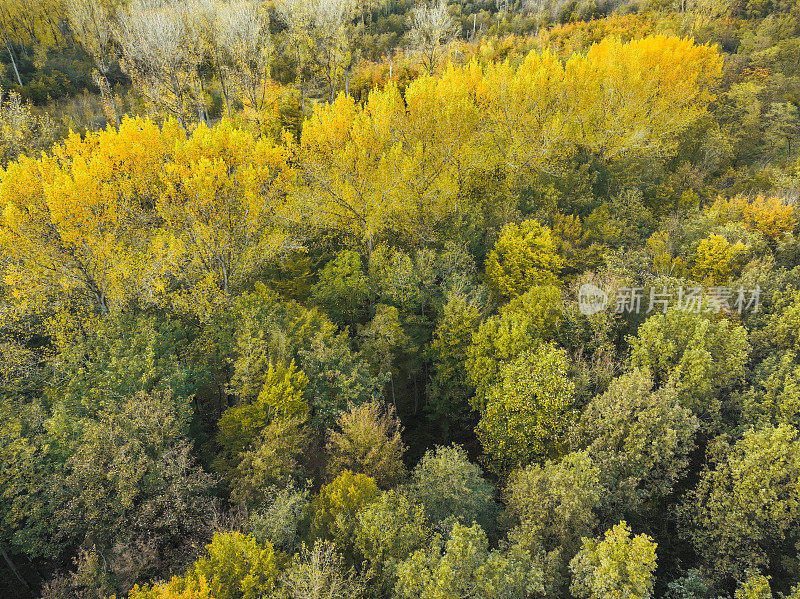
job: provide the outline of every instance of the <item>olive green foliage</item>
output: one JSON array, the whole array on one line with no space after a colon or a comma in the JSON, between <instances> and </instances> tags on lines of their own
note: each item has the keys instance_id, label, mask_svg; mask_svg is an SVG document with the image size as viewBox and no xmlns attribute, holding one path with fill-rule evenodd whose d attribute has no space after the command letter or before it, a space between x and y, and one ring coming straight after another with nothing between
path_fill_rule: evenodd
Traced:
<instances>
[{"instance_id":1,"label":"olive green foliage","mask_svg":"<svg viewBox=\"0 0 800 599\"><path fill-rule=\"evenodd\" d=\"M4 512L0 529L5 537L10 526L14 533L3 541L33 556L50 555L57 556L69 546L91 547L79 558L87 579L83 589L126 587L181 564L188 547L203 540L214 503L210 493L214 480L196 463L186 438L187 422L183 417L189 402L164 391L147 394L142 392L110 401L94 416L79 416L62 409L47 418L45 430L26 430L31 414L16 414L0 428L4 443L2 486Z\"/></svg>"},{"instance_id":2,"label":"olive green foliage","mask_svg":"<svg viewBox=\"0 0 800 599\"><path fill-rule=\"evenodd\" d=\"M270 364L289 364L299 350L310 347L312 340L318 335L327 338L334 335L336 327L325 314L316 309L308 309L293 301L285 302L259 281L252 292L241 295L225 314L212 326L206 351L213 354L208 359L215 360L232 360L233 373L230 378L229 389L243 402L253 402L262 390Z\"/></svg>"},{"instance_id":3,"label":"olive green foliage","mask_svg":"<svg viewBox=\"0 0 800 599\"><path fill-rule=\"evenodd\" d=\"M291 483L283 487L261 488L258 506L249 513L247 528L261 545L271 544L276 550L291 554L299 550L309 525L310 516L311 494L308 488L299 487Z\"/></svg>"},{"instance_id":4,"label":"olive green foliage","mask_svg":"<svg viewBox=\"0 0 800 599\"><path fill-rule=\"evenodd\" d=\"M14 92L7 94L0 87L0 167L5 168L10 161L15 160L22 155L34 156L38 153L47 149L56 140L57 134L55 123L48 115L38 115L33 113L30 106L23 102L21 96Z\"/></svg>"},{"instance_id":5,"label":"olive green foliage","mask_svg":"<svg viewBox=\"0 0 800 599\"><path fill-rule=\"evenodd\" d=\"M54 318L53 328L57 337L59 353L54 362L58 373L53 383L52 393L74 406L81 406L89 412L108 407L116 397L142 392L170 390L175 394L187 397L195 391L193 376L179 355L185 342L185 334L179 322L150 315L130 312L119 312L105 318L93 317L73 322L62 328Z\"/></svg>"},{"instance_id":6,"label":"olive green foliage","mask_svg":"<svg viewBox=\"0 0 800 599\"><path fill-rule=\"evenodd\" d=\"M476 522L486 531L493 532L493 521L499 509L493 499L494 490L491 484L484 479L479 468L468 460L466 452L459 446L454 445L447 447L440 446L428 451L413 470L408 487L408 495L411 500L422 505L428 520L436 529L445 534L449 532L455 521L469 526Z\"/></svg>"},{"instance_id":7,"label":"olive green foliage","mask_svg":"<svg viewBox=\"0 0 800 599\"><path fill-rule=\"evenodd\" d=\"M515 548L504 554L496 550L489 550L487 535L479 525L466 526L456 522L445 543L437 534L428 548L418 550L399 566L395 595L404 599L458 599L465 598L500 599L523 598L536 591L542 591L542 570L532 563L529 553Z\"/></svg>"},{"instance_id":8,"label":"olive green foliage","mask_svg":"<svg viewBox=\"0 0 800 599\"><path fill-rule=\"evenodd\" d=\"M800 541L800 443L795 429L787 425L748 431L737 442L731 443L718 439L709 450L709 465L703 470L699 483L686 499L682 512L684 531L702 557L711 577L742 579L749 568L780 570L785 547ZM792 577L799 573L790 566Z\"/></svg>"},{"instance_id":9,"label":"olive green foliage","mask_svg":"<svg viewBox=\"0 0 800 599\"><path fill-rule=\"evenodd\" d=\"M446 437L449 433L451 426L464 419L473 390L467 375L465 353L472 341L472 335L477 325L479 317L478 308L462 295L451 295L444 306L442 316L435 330L429 348L434 373L428 386L429 397L427 407L432 419L439 423Z\"/></svg>"},{"instance_id":10,"label":"olive green foliage","mask_svg":"<svg viewBox=\"0 0 800 599\"><path fill-rule=\"evenodd\" d=\"M150 395L140 393L120 402L113 411L108 410L96 421L85 420L78 425L82 428L81 436L67 464L68 472L65 483L68 500L64 515L69 525L87 536L90 541L99 545L113 542L120 530L135 531L141 535L166 535L166 539L175 538L197 525L210 503L204 496L211 482L210 477L193 465L189 446L183 437L185 430L175 416L174 401L168 392Z\"/></svg>"},{"instance_id":11,"label":"olive green foliage","mask_svg":"<svg viewBox=\"0 0 800 599\"><path fill-rule=\"evenodd\" d=\"M613 380L609 388L604 394L594 397L584 409L575 431L575 443L585 449L599 469L605 491L603 501L609 513L641 509L641 503L661 499L667 496L687 471L696 433L700 425L699 420L689 409L682 406L672 385L656 390L652 389L652 381L647 371L634 370Z\"/></svg>"},{"instance_id":12,"label":"olive green foliage","mask_svg":"<svg viewBox=\"0 0 800 599\"><path fill-rule=\"evenodd\" d=\"M770 424L774 425L789 424L796 428L800 427L800 365L794 352L787 352L781 355L770 356L754 369L753 384L741 397L742 408L745 418L750 422L756 424Z\"/></svg>"},{"instance_id":13,"label":"olive green foliage","mask_svg":"<svg viewBox=\"0 0 800 599\"><path fill-rule=\"evenodd\" d=\"M326 309L335 322L343 324L353 324L361 320L366 312L369 293L369 284L359 254L351 250L346 250L341 252L322 269L319 274L319 279L312 291L312 297L318 304Z\"/></svg>"},{"instance_id":14,"label":"olive green foliage","mask_svg":"<svg viewBox=\"0 0 800 599\"><path fill-rule=\"evenodd\" d=\"M288 366L274 366L270 364L262 389L255 401L226 409L219 420L217 441L224 450L232 454L237 454L252 447L263 430L272 419L287 418L296 418L302 421L308 413L309 407L303 396L304 390L309 381L303 372L298 371L293 360Z\"/></svg>"},{"instance_id":15,"label":"olive green foliage","mask_svg":"<svg viewBox=\"0 0 800 599\"><path fill-rule=\"evenodd\" d=\"M376 401L353 408L341 415L337 421L337 429L328 431L327 451L330 457L327 467L331 479L345 470L367 475L373 478L380 487L389 488L405 477L405 467L402 460L404 448L400 433L401 429L391 406L384 407Z\"/></svg>"},{"instance_id":16,"label":"olive green foliage","mask_svg":"<svg viewBox=\"0 0 800 599\"><path fill-rule=\"evenodd\" d=\"M319 427L332 427L339 415L353 405L361 405L381 398L385 381L384 377L376 376L368 364L358 358L351 348L349 338L344 334L330 336L319 334L312 339L309 349L299 350L304 371L310 380L305 394L312 399L312 423Z\"/></svg>"},{"instance_id":17,"label":"olive green foliage","mask_svg":"<svg viewBox=\"0 0 800 599\"><path fill-rule=\"evenodd\" d=\"M228 476L232 499L245 504L258 505L262 503L264 491L273 485L284 485L302 477L306 455L311 443L312 436L304 421L296 418L277 419L265 426L255 440L251 448L240 453L232 460L221 464L220 469Z\"/></svg>"},{"instance_id":18,"label":"olive green foliage","mask_svg":"<svg viewBox=\"0 0 800 599\"><path fill-rule=\"evenodd\" d=\"M653 596L654 576L656 565L656 543L645 534L631 536L631 531L626 522L623 521L606 531L602 539L584 539L581 549L569 565L573 575L571 590L574 596L592 599L605 599L609 597L617 597L621 599L648 599Z\"/></svg>"},{"instance_id":19,"label":"olive green foliage","mask_svg":"<svg viewBox=\"0 0 800 599\"><path fill-rule=\"evenodd\" d=\"M560 461L549 461L542 465L531 465L514 473L510 479L506 489L506 516L516 527L510 532L510 537L528 546L531 551L544 551L562 550L568 557L577 552L583 537L591 535L598 522L595 512L605 491L600 482L601 472L586 452L576 452L565 455Z\"/></svg>"},{"instance_id":20,"label":"olive green foliage","mask_svg":"<svg viewBox=\"0 0 800 599\"><path fill-rule=\"evenodd\" d=\"M532 465L513 473L505 488L506 509L502 521L508 528L507 542L528 552L540 563L544 571L545 596L567 596L570 581L569 562L579 549L584 536L593 534L599 521L596 514L600 511L600 500L605 492L599 480L599 470L584 452L575 452L564 456L560 461L549 461L542 465Z\"/></svg>"},{"instance_id":21,"label":"olive green foliage","mask_svg":"<svg viewBox=\"0 0 800 599\"><path fill-rule=\"evenodd\" d=\"M422 507L411 503L403 493L392 490L385 492L375 501L359 512L356 533L356 548L359 554L369 565L368 574L378 579L386 588L391 589L394 585L398 564L405 560L411 553L425 545L431 535Z\"/></svg>"},{"instance_id":22,"label":"olive green foliage","mask_svg":"<svg viewBox=\"0 0 800 599\"><path fill-rule=\"evenodd\" d=\"M631 364L636 367L650 370L656 384L670 383L674 386L682 405L690 409L708 425L719 420L722 407L721 393L742 380L750 350L746 331L742 326L724 318L715 320L706 314L674 309L670 309L667 313L650 316L640 328L635 338L631 339Z\"/></svg>"},{"instance_id":23,"label":"olive green foliage","mask_svg":"<svg viewBox=\"0 0 800 599\"><path fill-rule=\"evenodd\" d=\"M700 571L696 569L690 569L685 575L667 584L667 591L665 595L666 599L697 599L707 597L709 593L709 585L708 581L704 579Z\"/></svg>"},{"instance_id":24,"label":"olive green foliage","mask_svg":"<svg viewBox=\"0 0 800 599\"><path fill-rule=\"evenodd\" d=\"M800 291L792 287L777 293L773 299L774 303L774 310L766 324L763 334L767 343L782 349L796 352L800 350L800 301Z\"/></svg>"},{"instance_id":25,"label":"olive green foliage","mask_svg":"<svg viewBox=\"0 0 800 599\"><path fill-rule=\"evenodd\" d=\"M405 332L400 321L399 312L396 307L380 304L375 307L375 315L366 325L358 327L358 333L362 347L360 356L370 364L371 364L377 375L388 375L390 380L395 378L399 373L396 363L402 355L412 352L414 348L410 338Z\"/></svg>"},{"instance_id":26,"label":"olive green foliage","mask_svg":"<svg viewBox=\"0 0 800 599\"><path fill-rule=\"evenodd\" d=\"M486 462L493 471L499 474L507 474L513 469L560 455L566 446L566 434L571 420L574 384L567 376L568 367L565 352L550 344L542 344L534 350L524 352L515 359L502 365L498 379L487 391L487 401L482 413L476 432L486 455Z\"/></svg>"},{"instance_id":27,"label":"olive green foliage","mask_svg":"<svg viewBox=\"0 0 800 599\"><path fill-rule=\"evenodd\" d=\"M544 286L557 284L559 271L563 265L561 258L556 254L556 245L550 230L534 220L528 220L518 224L510 223L503 228L498 240L486 261L486 275L489 286L498 296L507 299L521 295L534 286Z\"/></svg>"}]
</instances>

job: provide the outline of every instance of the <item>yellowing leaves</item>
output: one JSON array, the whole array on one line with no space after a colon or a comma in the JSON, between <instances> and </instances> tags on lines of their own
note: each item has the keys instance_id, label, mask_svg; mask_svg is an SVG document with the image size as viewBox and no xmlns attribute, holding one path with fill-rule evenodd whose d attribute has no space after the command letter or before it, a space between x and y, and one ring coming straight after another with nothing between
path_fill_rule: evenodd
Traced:
<instances>
[{"instance_id":1,"label":"yellowing leaves","mask_svg":"<svg viewBox=\"0 0 800 599\"><path fill-rule=\"evenodd\" d=\"M160 127L143 119L124 119L119 129L71 136L50 155L11 164L0 179L0 243L23 276L12 277L16 292L33 298L64 294L104 311L131 301L162 302L205 319L259 268L291 244L288 232L293 227L318 229L368 253L386 237L413 242L433 240L439 227L475 210L468 181L477 172L503 172L509 180L532 171L548 173L581 147L607 162L643 155L664 158L673 155L678 134L702 114L710 98L708 88L720 75L720 58L714 48L684 39L656 36L626 43L611 37L564 62L549 52L532 52L516 67L509 62L482 64L476 59L463 66L449 66L441 76L422 75L401 91L393 84L372 92L363 106L345 96L317 109L305 125L299 147L287 133L279 144L226 121L188 133L175 119ZM773 237L788 228L786 210L769 207L746 212L754 227Z\"/></svg>"},{"instance_id":2,"label":"yellowing leaves","mask_svg":"<svg viewBox=\"0 0 800 599\"><path fill-rule=\"evenodd\" d=\"M772 242L776 242L785 235L794 231L797 221L795 206L778 197L770 197L758 196L754 200L739 196L730 199L718 198L708 210L709 214L722 222L743 222L749 229L759 231Z\"/></svg>"},{"instance_id":3,"label":"yellowing leaves","mask_svg":"<svg viewBox=\"0 0 800 599\"><path fill-rule=\"evenodd\" d=\"M508 62L481 65L476 58L463 66L449 66L441 76L424 75L411 82L402 95L393 83L372 92L363 107L345 96L318 109L302 130L301 157L306 183L298 198L296 218L302 223L338 233L356 244L368 244L378 235L391 233L413 239L428 238L436 224L462 210L465 178L473 169L501 169L512 177L527 170L547 171L581 146L608 162L643 155L663 159L675 153L678 134L703 114L712 97L707 89L721 76L721 58L714 48L685 39L658 36L625 43L615 38L605 39L583 55L574 55L565 63L549 52L531 52L517 67Z\"/></svg>"},{"instance_id":4,"label":"yellowing leaves","mask_svg":"<svg viewBox=\"0 0 800 599\"><path fill-rule=\"evenodd\" d=\"M697 249L694 260L693 275L700 280L707 279L716 284L723 284L727 281L737 263L749 248L740 242L732 243L720 235L713 234L701 241Z\"/></svg>"},{"instance_id":5,"label":"yellowing leaves","mask_svg":"<svg viewBox=\"0 0 800 599\"><path fill-rule=\"evenodd\" d=\"M293 183L292 169L287 164L293 148L288 142L278 146L224 121L215 128L199 127L191 136L173 120L160 127L144 119L125 119L118 130L111 129L84 136L73 134L49 155L36 160L25 158L10 165L0 178L0 199L3 213L0 242L19 274L7 279L25 296L42 299L49 294L63 294L106 311L132 300L173 302L181 309L204 316L253 270L280 248L285 236L277 230L272 216Z\"/></svg>"}]
</instances>

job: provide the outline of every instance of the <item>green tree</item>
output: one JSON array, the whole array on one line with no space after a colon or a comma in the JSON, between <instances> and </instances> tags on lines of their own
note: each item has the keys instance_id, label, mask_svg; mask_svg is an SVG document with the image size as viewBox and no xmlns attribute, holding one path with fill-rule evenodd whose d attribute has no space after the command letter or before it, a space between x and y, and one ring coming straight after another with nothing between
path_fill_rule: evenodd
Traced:
<instances>
[{"instance_id":1,"label":"green tree","mask_svg":"<svg viewBox=\"0 0 800 599\"><path fill-rule=\"evenodd\" d=\"M301 349L299 353L303 368L310 379L306 394L312 398L313 406L312 422L317 426L333 426L338 416L352 405L360 405L380 399L386 379L375 375L367 363L360 359L351 349L348 336L344 333L330 336L319 332L312 340L308 349Z\"/></svg>"},{"instance_id":2,"label":"green tree","mask_svg":"<svg viewBox=\"0 0 800 599\"><path fill-rule=\"evenodd\" d=\"M447 447L439 446L427 452L413 470L408 489L409 499L423 506L428 521L441 532L447 534L455 521L469 526L476 522L486 531L492 532L496 529L495 518L498 512L498 507L493 499L494 490L491 484L484 479L478 466L471 463L462 447L455 445Z\"/></svg>"},{"instance_id":3,"label":"green tree","mask_svg":"<svg viewBox=\"0 0 800 599\"><path fill-rule=\"evenodd\" d=\"M317 308L308 309L293 301L284 301L261 282L257 282L253 291L239 297L208 326L206 335L196 343L198 350L206 353L205 359L214 364L229 363L234 373L230 377L229 392L235 394L240 402L251 403L255 401L262 390L271 364L288 364L295 358L300 369L311 378L309 371L299 354L303 350L308 350L317 337L328 342L336 335L336 326Z\"/></svg>"},{"instance_id":4,"label":"green tree","mask_svg":"<svg viewBox=\"0 0 800 599\"><path fill-rule=\"evenodd\" d=\"M388 378L392 400L395 401L395 381L400 372L398 363L400 358L413 352L414 348L412 341L401 326L399 313L397 307L380 304L375 307L375 316L365 325L358 327L358 333L361 343L360 357L370 364L378 377Z\"/></svg>"},{"instance_id":5,"label":"green tree","mask_svg":"<svg viewBox=\"0 0 800 599\"><path fill-rule=\"evenodd\" d=\"M360 255L356 251L346 250L341 252L320 271L318 283L313 287L312 298L328 312L335 322L342 324L354 324L362 319L366 313L369 296L369 282L363 267Z\"/></svg>"},{"instance_id":6,"label":"green tree","mask_svg":"<svg viewBox=\"0 0 800 599\"><path fill-rule=\"evenodd\" d=\"M549 461L542 465L531 465L512 474L505 491L506 503L505 523L509 526L508 543L526 551L535 559L541 562L545 573L544 582L547 596L566 596L569 583L569 561L579 549L583 537L592 534L598 521L596 515L604 489L599 481L599 470L585 452L573 452L557 462Z\"/></svg>"},{"instance_id":7,"label":"green tree","mask_svg":"<svg viewBox=\"0 0 800 599\"><path fill-rule=\"evenodd\" d=\"M523 599L535 591L543 591L541 570L532 562L528 553L517 548L505 553L489 549L488 538L479 525L465 526L455 522L446 543L437 534L428 548L417 550L404 562L399 565L395 595L400 599Z\"/></svg>"},{"instance_id":8,"label":"green tree","mask_svg":"<svg viewBox=\"0 0 800 599\"><path fill-rule=\"evenodd\" d=\"M327 469L331 479L346 469L372 477L381 488L389 488L405 477L406 473L402 458L405 449L401 437L401 427L391 407L384 408L377 401L351 408L337 419L337 430L329 430L327 448L329 459Z\"/></svg>"},{"instance_id":9,"label":"green tree","mask_svg":"<svg viewBox=\"0 0 800 599\"><path fill-rule=\"evenodd\" d=\"M543 341L551 341L555 338L558 328L564 317L564 307L560 290L554 287L533 287L532 289L501 308L499 314L488 318L473 335L472 343L467 349L466 369L470 380L477 389L471 405L476 409L481 409L485 404L488 391L498 378L502 364L516 358L525 351L534 349Z\"/></svg>"},{"instance_id":10,"label":"green tree","mask_svg":"<svg viewBox=\"0 0 800 599\"><path fill-rule=\"evenodd\" d=\"M708 464L701 474L697 487L688 495L681 512L684 535L690 539L701 556L709 574L717 580L742 580L750 567L780 573L784 548L800 541L800 447L797 430L787 425L747 431L743 437L731 445L722 437L710 446ZM798 572L789 572L796 577Z\"/></svg>"},{"instance_id":11,"label":"green tree","mask_svg":"<svg viewBox=\"0 0 800 599\"><path fill-rule=\"evenodd\" d=\"M729 389L743 378L750 350L746 331L742 326L725 319L714 320L707 315L673 308L666 313L650 316L640 327L636 337L631 339L631 366L650 370L656 384L672 383L682 404L690 409L708 426L719 421L721 406L720 393Z\"/></svg>"},{"instance_id":12,"label":"green tree","mask_svg":"<svg viewBox=\"0 0 800 599\"><path fill-rule=\"evenodd\" d=\"M392 490L383 493L380 498L366 507L358 513L355 545L358 552L364 561L369 564L368 570L369 576L388 591L394 586L398 564L407 558L414 551L422 547L428 540L430 533L422 507L414 504L402 493Z\"/></svg>"},{"instance_id":13,"label":"green tree","mask_svg":"<svg viewBox=\"0 0 800 599\"><path fill-rule=\"evenodd\" d=\"M260 505L265 499L264 493L273 485L283 485L300 478L303 472L303 465L311 444L311 433L303 421L297 418L275 420L264 427L250 449L242 452L222 466L223 472L228 474L232 500L249 505Z\"/></svg>"},{"instance_id":14,"label":"green tree","mask_svg":"<svg viewBox=\"0 0 800 599\"><path fill-rule=\"evenodd\" d=\"M595 512L605 491L600 481L600 470L585 451L566 454L560 461L548 461L542 465L530 465L514 473L509 480L506 490L506 515L516 528L510 532L510 537L526 544L533 550L553 551L560 548L567 556L575 555L583 537L591 535L598 522Z\"/></svg>"},{"instance_id":15,"label":"green tree","mask_svg":"<svg viewBox=\"0 0 800 599\"><path fill-rule=\"evenodd\" d=\"M519 224L509 223L503 227L498 240L486 261L486 275L489 286L499 297L506 299L514 298L526 292L533 286L558 285L558 273L564 264L556 252L556 244L550 229L533 220L527 220Z\"/></svg>"},{"instance_id":16,"label":"green tree","mask_svg":"<svg viewBox=\"0 0 800 599\"><path fill-rule=\"evenodd\" d=\"M550 344L543 344L534 350L524 352L515 359L501 366L498 380L487 391L487 402L477 427L476 432L486 455L486 462L493 471L502 475L508 474L513 469L560 455L566 445L566 435L570 422L574 392L574 385L567 376L568 367L565 352Z\"/></svg>"},{"instance_id":17,"label":"green tree","mask_svg":"<svg viewBox=\"0 0 800 599\"><path fill-rule=\"evenodd\" d=\"M378 499L381 493L376 484L374 479L365 475L344 470L330 483L321 488L318 495L312 500L312 530L318 537L334 540L340 548L350 548L353 544L357 522L356 518L359 511Z\"/></svg>"},{"instance_id":18,"label":"green tree","mask_svg":"<svg viewBox=\"0 0 800 599\"><path fill-rule=\"evenodd\" d=\"M122 399L93 418L72 419L65 413L55 414L49 424L52 435L48 441L67 454L62 470L63 482L47 488L45 506L55 501L58 516L47 526L55 526L55 536L77 546L93 547L104 569L114 574L118 584L124 588L141 578L178 565L188 547L202 538L212 506L211 489L214 480L195 464L186 437L186 426L169 392L149 394L141 393Z\"/></svg>"},{"instance_id":19,"label":"green tree","mask_svg":"<svg viewBox=\"0 0 800 599\"><path fill-rule=\"evenodd\" d=\"M291 555L299 549L309 524L311 499L308 484L304 487L298 487L291 483L283 487L273 487L262 489L260 505L249 512L248 521L248 529L256 540L262 545L271 544L275 549Z\"/></svg>"},{"instance_id":20,"label":"green tree","mask_svg":"<svg viewBox=\"0 0 800 599\"><path fill-rule=\"evenodd\" d=\"M786 352L781 355L773 355L768 357L760 364L753 369L753 384L741 396L743 415L746 421L755 425L770 424L774 426L788 424L796 428L800 427L800 366L797 362L797 355L793 352Z\"/></svg>"},{"instance_id":21,"label":"green tree","mask_svg":"<svg viewBox=\"0 0 800 599\"><path fill-rule=\"evenodd\" d=\"M782 349L796 352L800 352L800 306L800 291L791 286L785 290L777 292L773 298L774 307L760 336L767 347L776 346Z\"/></svg>"},{"instance_id":22,"label":"green tree","mask_svg":"<svg viewBox=\"0 0 800 599\"><path fill-rule=\"evenodd\" d=\"M583 411L575 431L575 443L586 450L600 470L602 483L605 488L603 503L608 512L614 514L623 509L633 513L642 512L641 503L661 499L668 495L687 470L696 432L699 428L699 421L693 413L679 403L675 390L670 386L656 390L652 390L652 381L648 372L636 369L613 380L607 392L593 398Z\"/></svg>"},{"instance_id":23,"label":"green tree","mask_svg":"<svg viewBox=\"0 0 800 599\"><path fill-rule=\"evenodd\" d=\"M468 402L474 390L468 379L465 362L465 353L472 340L473 331L477 328L479 313L477 307L472 304L462 295L452 294L444 307L442 317L435 329L428 350L432 360L433 372L428 387L428 402L426 407L432 419L439 423L447 441L453 424L457 427L466 419L469 406Z\"/></svg>"},{"instance_id":24,"label":"green tree","mask_svg":"<svg viewBox=\"0 0 800 599\"><path fill-rule=\"evenodd\" d=\"M404 314L424 315L430 312L434 301L434 295L441 291L437 288L436 255L433 251L423 247L411 255L400 249L381 245L370 254L369 271L370 287L380 303L395 306Z\"/></svg>"},{"instance_id":25,"label":"green tree","mask_svg":"<svg viewBox=\"0 0 800 599\"><path fill-rule=\"evenodd\" d=\"M197 383L202 381L202 374L191 371L181 357L188 343L182 324L170 318L162 318L152 314L138 314L132 311L110 313L107 317L93 316L82 318L78 315L65 313L54 315L49 328L55 339L57 352L53 364L57 373L53 380L51 393L53 397L89 414L105 408L111 409L119 397L142 392L148 393L169 390L178 396L187 397L195 392Z\"/></svg>"},{"instance_id":26,"label":"green tree","mask_svg":"<svg viewBox=\"0 0 800 599\"><path fill-rule=\"evenodd\" d=\"M602 539L584 539L582 548L569 564L573 575L571 590L575 596L593 599L605 599L612 597L623 599L648 599L653 596L654 576L656 565L656 544L651 538L644 534L633 536L626 522L622 521L607 531Z\"/></svg>"},{"instance_id":27,"label":"green tree","mask_svg":"<svg viewBox=\"0 0 800 599\"><path fill-rule=\"evenodd\" d=\"M220 418L218 425L217 441L227 453L235 455L251 448L270 421L282 418L292 418L303 421L308 414L309 408L303 393L308 383L308 379L302 371L297 369L293 360L288 366L270 364L260 393L253 403L248 403L227 408Z\"/></svg>"},{"instance_id":28,"label":"green tree","mask_svg":"<svg viewBox=\"0 0 800 599\"><path fill-rule=\"evenodd\" d=\"M690 569L685 575L667 584L667 591L664 599L701 599L709 596L709 585L702 575L700 571L696 569Z\"/></svg>"}]
</instances>

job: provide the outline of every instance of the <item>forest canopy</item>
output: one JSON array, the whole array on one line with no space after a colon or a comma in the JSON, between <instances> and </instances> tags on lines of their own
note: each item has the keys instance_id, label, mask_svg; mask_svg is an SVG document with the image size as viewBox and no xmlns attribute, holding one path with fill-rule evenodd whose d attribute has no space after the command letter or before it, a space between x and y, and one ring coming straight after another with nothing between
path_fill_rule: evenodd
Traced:
<instances>
[{"instance_id":1,"label":"forest canopy","mask_svg":"<svg viewBox=\"0 0 800 599\"><path fill-rule=\"evenodd\" d=\"M394 0L72 0L0 1L0 362L0 596L53 599L535 599L793 599L800 595L800 250L797 203L800 180L800 7L790 2L462 2Z\"/></svg>"}]
</instances>

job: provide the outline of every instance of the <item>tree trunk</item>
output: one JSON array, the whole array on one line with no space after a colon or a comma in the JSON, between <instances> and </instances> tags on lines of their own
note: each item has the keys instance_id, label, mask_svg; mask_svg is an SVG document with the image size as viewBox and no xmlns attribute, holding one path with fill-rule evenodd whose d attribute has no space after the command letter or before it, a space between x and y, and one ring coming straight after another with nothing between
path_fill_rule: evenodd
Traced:
<instances>
[{"instance_id":1,"label":"tree trunk","mask_svg":"<svg viewBox=\"0 0 800 599\"><path fill-rule=\"evenodd\" d=\"M11 60L12 66L17 80L20 87L23 86L16 62L15 57L10 44L7 40L6 43L6 47Z\"/></svg>"},{"instance_id":2,"label":"tree trunk","mask_svg":"<svg viewBox=\"0 0 800 599\"><path fill-rule=\"evenodd\" d=\"M15 576L25 588L33 596L33 591L26 581L20 574L13 561L3 547L0 547L0 553L9 568Z\"/></svg>"}]
</instances>

